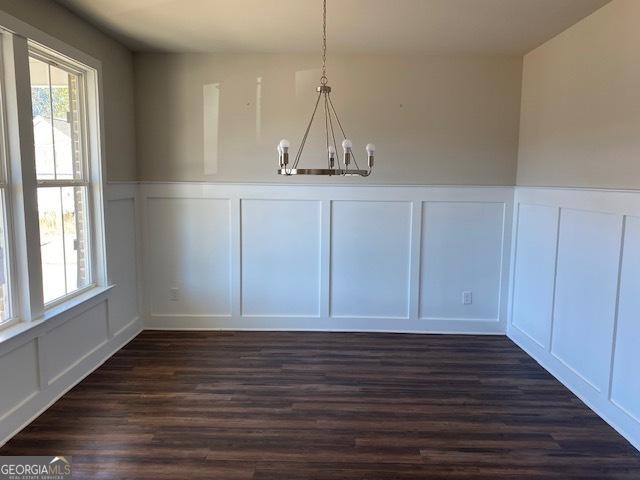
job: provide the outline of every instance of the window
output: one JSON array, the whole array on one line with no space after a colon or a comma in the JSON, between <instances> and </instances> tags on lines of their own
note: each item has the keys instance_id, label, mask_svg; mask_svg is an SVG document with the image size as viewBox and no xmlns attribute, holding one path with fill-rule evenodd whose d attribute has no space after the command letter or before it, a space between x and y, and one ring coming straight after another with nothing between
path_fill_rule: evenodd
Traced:
<instances>
[{"instance_id":1,"label":"window","mask_svg":"<svg viewBox=\"0 0 640 480\"><path fill-rule=\"evenodd\" d=\"M92 274L91 238L92 230L91 202L85 94L86 78L82 70L35 48L31 48L29 60L37 186L37 193L44 304L50 305L94 285Z\"/></svg>"},{"instance_id":2,"label":"window","mask_svg":"<svg viewBox=\"0 0 640 480\"><path fill-rule=\"evenodd\" d=\"M12 309L12 295L10 277L11 272L10 265L10 240L8 234L10 230L8 227L8 199L9 201L8 189L6 161L5 139L1 111L0 112L0 326L6 325L13 318Z\"/></svg>"},{"instance_id":3,"label":"window","mask_svg":"<svg viewBox=\"0 0 640 480\"><path fill-rule=\"evenodd\" d=\"M107 286L102 186L100 97L101 63L80 51L32 31L15 31L0 27L0 330L19 322L27 322L55 316L80 300L77 296L84 292L89 296L103 292L105 288L89 289ZM54 43L56 51L48 47Z\"/></svg>"}]
</instances>

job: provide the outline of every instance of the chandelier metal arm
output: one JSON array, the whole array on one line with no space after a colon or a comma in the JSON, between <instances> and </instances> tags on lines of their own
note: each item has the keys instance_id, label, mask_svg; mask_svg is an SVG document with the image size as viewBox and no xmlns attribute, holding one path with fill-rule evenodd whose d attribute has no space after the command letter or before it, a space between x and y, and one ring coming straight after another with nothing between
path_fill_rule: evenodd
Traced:
<instances>
[{"instance_id":1,"label":"chandelier metal arm","mask_svg":"<svg viewBox=\"0 0 640 480\"><path fill-rule=\"evenodd\" d=\"M343 136L343 140L347 138L344 128L343 128L336 110L333 104L330 94L327 95L327 96L331 108L337 121L338 125Z\"/></svg>"},{"instance_id":2,"label":"chandelier metal arm","mask_svg":"<svg viewBox=\"0 0 640 480\"><path fill-rule=\"evenodd\" d=\"M314 108L312 115L308 124L299 148L296 154L294 164L292 168L296 169L301 157L302 152L306 143L307 138L315 116L322 94L321 91L318 95Z\"/></svg>"},{"instance_id":3,"label":"chandelier metal arm","mask_svg":"<svg viewBox=\"0 0 640 480\"><path fill-rule=\"evenodd\" d=\"M331 110L328 107L328 99L326 95L325 98L325 104L327 105L328 111L329 124L332 138L333 142L334 150L336 150L337 146L334 129L333 122L331 114ZM337 163L337 167L338 169L342 169L340 161L340 156L336 156Z\"/></svg>"},{"instance_id":4,"label":"chandelier metal arm","mask_svg":"<svg viewBox=\"0 0 640 480\"><path fill-rule=\"evenodd\" d=\"M328 108L332 137L335 145L337 148L337 144L335 138L335 134L333 124L332 117L335 117L336 122L340 125L340 121L336 111L335 110L332 105L330 95L328 92L325 97L325 101L327 102L329 109ZM349 170L348 165L345 164L343 168L340 162L340 156L337 156L338 160L338 169L344 169L345 172ZM346 139L346 136L343 131L343 139Z\"/></svg>"},{"instance_id":5,"label":"chandelier metal arm","mask_svg":"<svg viewBox=\"0 0 640 480\"><path fill-rule=\"evenodd\" d=\"M340 129L343 135L343 139L347 139L347 137L345 132L343 128L336 110L333 104L330 93L327 93L327 97L331 108L332 109ZM357 170L361 170L360 169L357 162L355 154L352 152L350 152ZM348 170L348 166L344 167Z\"/></svg>"},{"instance_id":6,"label":"chandelier metal arm","mask_svg":"<svg viewBox=\"0 0 640 480\"><path fill-rule=\"evenodd\" d=\"M333 168L332 162L331 158L329 154L329 145L330 147L329 138L328 115L328 107L326 98L326 94L324 100L325 126L326 151L327 153L327 162L328 168ZM335 146L334 144L334 148L335 150Z\"/></svg>"}]
</instances>

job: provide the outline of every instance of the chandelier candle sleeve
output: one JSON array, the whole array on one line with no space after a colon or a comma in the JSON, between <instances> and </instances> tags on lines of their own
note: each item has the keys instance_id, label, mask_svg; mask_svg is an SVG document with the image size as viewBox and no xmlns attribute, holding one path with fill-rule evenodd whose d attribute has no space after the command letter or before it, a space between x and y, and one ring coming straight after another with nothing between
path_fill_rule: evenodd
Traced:
<instances>
[{"instance_id":1,"label":"chandelier candle sleeve","mask_svg":"<svg viewBox=\"0 0 640 480\"><path fill-rule=\"evenodd\" d=\"M327 25L326 20L327 0L323 0L322 45L322 74L320 78L320 86L316 88L317 95L312 113L291 166L289 166L289 141L282 139L277 148L279 159L279 165L278 174L287 176L298 175L355 176L367 177L371 175L374 163L375 146L369 142L366 147L368 169L360 169L355 155L353 151L353 143L347 136L333 103L331 95L332 90L328 83L326 68L326 31ZM327 162L322 168L298 168L301 157L318 109L324 113L324 122ZM342 165L337 155L336 142L336 134L342 139L343 154ZM356 168L349 168L353 162Z\"/></svg>"}]
</instances>

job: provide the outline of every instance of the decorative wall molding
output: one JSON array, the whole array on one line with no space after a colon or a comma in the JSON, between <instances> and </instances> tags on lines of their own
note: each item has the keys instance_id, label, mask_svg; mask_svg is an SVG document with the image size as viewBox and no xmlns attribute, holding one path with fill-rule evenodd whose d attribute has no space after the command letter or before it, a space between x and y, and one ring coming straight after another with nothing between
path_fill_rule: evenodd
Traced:
<instances>
[{"instance_id":1,"label":"decorative wall molding","mask_svg":"<svg viewBox=\"0 0 640 480\"><path fill-rule=\"evenodd\" d=\"M39 415L75 385L142 331L143 323L138 303L139 281L139 245L137 232L139 221L137 194L138 187L134 184L108 185L104 189L109 274L111 286L86 300L78 299L75 306L61 313L49 312L45 320L36 322L0 344L0 382L3 386L0 398L0 446Z\"/></svg>"},{"instance_id":2,"label":"decorative wall molding","mask_svg":"<svg viewBox=\"0 0 640 480\"><path fill-rule=\"evenodd\" d=\"M506 334L640 450L640 383L632 366L639 364L640 325L637 320L640 303L640 192L585 189L473 187L254 185L189 183L109 183L105 190L108 252L110 281L116 286L74 308L0 344L0 383L11 378L12 390L0 400L0 443L7 440L146 327L150 329L381 331L423 333ZM474 291L474 304L461 305L460 291ZM56 346L60 341L69 343L62 353Z\"/></svg>"},{"instance_id":3,"label":"decorative wall molding","mask_svg":"<svg viewBox=\"0 0 640 480\"><path fill-rule=\"evenodd\" d=\"M515 189L514 242L512 252L512 284L508 336L520 346L640 450L640 385L634 365L640 365L640 323L638 319L640 288L640 192L581 189L520 188Z\"/></svg>"},{"instance_id":4,"label":"decorative wall molding","mask_svg":"<svg viewBox=\"0 0 640 480\"><path fill-rule=\"evenodd\" d=\"M141 183L140 192L144 223L143 240L146 329L220 329L370 331L503 334L506 327L509 255L513 188L507 187L334 186L191 183ZM473 304L462 306L462 291L473 291Z\"/></svg>"}]
</instances>

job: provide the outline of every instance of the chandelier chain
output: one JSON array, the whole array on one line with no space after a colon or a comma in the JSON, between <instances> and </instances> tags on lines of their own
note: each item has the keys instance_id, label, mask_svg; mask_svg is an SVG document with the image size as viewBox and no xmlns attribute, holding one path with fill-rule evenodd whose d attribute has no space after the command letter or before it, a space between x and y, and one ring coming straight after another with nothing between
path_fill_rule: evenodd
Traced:
<instances>
[{"instance_id":1,"label":"chandelier chain","mask_svg":"<svg viewBox=\"0 0 640 480\"><path fill-rule=\"evenodd\" d=\"M322 50L322 63L323 61L322 69L321 84L326 85L328 81L326 74L326 66L327 44L327 0L323 0L323 27Z\"/></svg>"}]
</instances>

